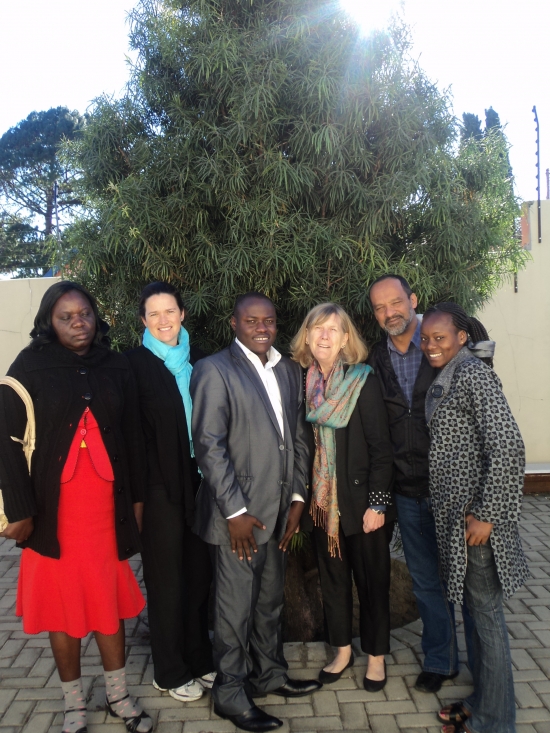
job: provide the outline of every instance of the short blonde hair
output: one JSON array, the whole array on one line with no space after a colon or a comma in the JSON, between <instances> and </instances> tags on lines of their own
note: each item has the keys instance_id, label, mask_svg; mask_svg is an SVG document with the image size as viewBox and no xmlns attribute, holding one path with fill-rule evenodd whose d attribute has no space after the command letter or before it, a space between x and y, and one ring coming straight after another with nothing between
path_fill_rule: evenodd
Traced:
<instances>
[{"instance_id":1,"label":"short blonde hair","mask_svg":"<svg viewBox=\"0 0 550 733\"><path fill-rule=\"evenodd\" d=\"M305 368L309 367L314 360L309 346L306 342L307 332L316 326L322 324L333 315L337 315L340 319L343 331L348 334L348 341L342 352L342 361L347 364L357 364L365 361L368 355L368 349L363 339L347 313L341 306L335 303L323 303L312 308L306 316L298 332L291 342L291 358Z\"/></svg>"}]
</instances>

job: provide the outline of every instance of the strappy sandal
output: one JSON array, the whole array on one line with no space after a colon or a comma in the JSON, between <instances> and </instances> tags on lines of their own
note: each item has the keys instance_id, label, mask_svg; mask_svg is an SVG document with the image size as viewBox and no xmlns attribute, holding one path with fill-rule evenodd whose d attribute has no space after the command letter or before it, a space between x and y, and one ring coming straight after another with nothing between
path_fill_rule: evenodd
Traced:
<instances>
[{"instance_id":1,"label":"strappy sandal","mask_svg":"<svg viewBox=\"0 0 550 733\"><path fill-rule=\"evenodd\" d=\"M106 704L107 710L112 717L117 717L123 721L129 733L137 733L137 729L140 723L148 721L150 722L150 726L148 729L148 733L153 730L153 722L149 715L143 710L140 715L126 718L119 716L112 708L108 700L106 700ZM121 700L129 698L129 694L124 697ZM115 702L120 702L120 699Z\"/></svg>"},{"instance_id":2,"label":"strappy sandal","mask_svg":"<svg viewBox=\"0 0 550 733\"><path fill-rule=\"evenodd\" d=\"M455 723L451 723L447 722L441 729L441 733L470 733L469 729L467 728L464 722Z\"/></svg>"},{"instance_id":3,"label":"strappy sandal","mask_svg":"<svg viewBox=\"0 0 550 733\"><path fill-rule=\"evenodd\" d=\"M453 725L456 727L463 724L470 716L463 708L463 702L459 701L443 708L437 713L438 720L443 723ZM447 719L440 716L443 712L448 715Z\"/></svg>"}]
</instances>

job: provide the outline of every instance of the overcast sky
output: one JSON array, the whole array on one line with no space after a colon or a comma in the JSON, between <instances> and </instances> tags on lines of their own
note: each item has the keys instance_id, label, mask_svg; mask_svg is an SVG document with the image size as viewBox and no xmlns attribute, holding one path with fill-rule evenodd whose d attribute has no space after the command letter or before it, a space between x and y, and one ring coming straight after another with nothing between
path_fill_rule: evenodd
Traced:
<instances>
[{"instance_id":1,"label":"overcast sky","mask_svg":"<svg viewBox=\"0 0 550 733\"><path fill-rule=\"evenodd\" d=\"M548 1L526 0L520 3L507 3L502 0L462 0L455 2L440 0L404 0L404 15L412 27L415 56L433 81L441 88L452 87L455 114L460 117L464 111L475 113L483 120L485 109L491 106L498 112L512 146L511 157L518 195L527 201L536 198L535 131L532 108L537 105L541 138L541 197L546 198L545 168L550 167L550 102L548 70ZM3 34L0 49L0 134L34 111L62 105L84 112L90 101L103 93L120 95L128 76L126 57L128 53L126 15L134 0L47 0L1 0L0 5L0 28ZM366 17L372 17L374 9L391 5L391 0L357 0L357 6L368 11Z\"/></svg>"}]
</instances>

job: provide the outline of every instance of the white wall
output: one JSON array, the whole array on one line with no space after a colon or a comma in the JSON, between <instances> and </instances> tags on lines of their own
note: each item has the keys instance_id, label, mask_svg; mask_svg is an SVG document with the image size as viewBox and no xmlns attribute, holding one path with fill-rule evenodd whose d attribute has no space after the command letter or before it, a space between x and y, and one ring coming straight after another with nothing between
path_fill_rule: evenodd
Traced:
<instances>
[{"instance_id":1,"label":"white wall","mask_svg":"<svg viewBox=\"0 0 550 733\"><path fill-rule=\"evenodd\" d=\"M5 375L9 367L17 355L30 341L29 334L33 326L35 316L44 292L60 278L29 278L23 279L4 280L0 281L0 374Z\"/></svg>"},{"instance_id":2,"label":"white wall","mask_svg":"<svg viewBox=\"0 0 550 733\"><path fill-rule=\"evenodd\" d=\"M504 391L522 433L526 445L527 463L548 465L538 467L550 473L550 200L543 200L542 204L542 242L538 244L537 217L537 202L529 206L529 218L530 252L532 259L517 277L517 293L512 280L499 290L491 301L478 315L488 330L492 339L496 341L495 368L503 383Z\"/></svg>"}]
</instances>

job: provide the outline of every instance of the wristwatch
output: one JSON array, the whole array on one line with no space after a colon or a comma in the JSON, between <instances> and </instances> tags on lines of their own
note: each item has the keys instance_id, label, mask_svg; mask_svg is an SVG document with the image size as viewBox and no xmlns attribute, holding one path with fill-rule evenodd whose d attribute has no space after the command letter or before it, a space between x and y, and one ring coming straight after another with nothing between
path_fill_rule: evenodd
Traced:
<instances>
[{"instance_id":1,"label":"wristwatch","mask_svg":"<svg viewBox=\"0 0 550 733\"><path fill-rule=\"evenodd\" d=\"M379 515L384 515L386 512L386 508L377 506L378 507L370 507L372 511Z\"/></svg>"}]
</instances>

